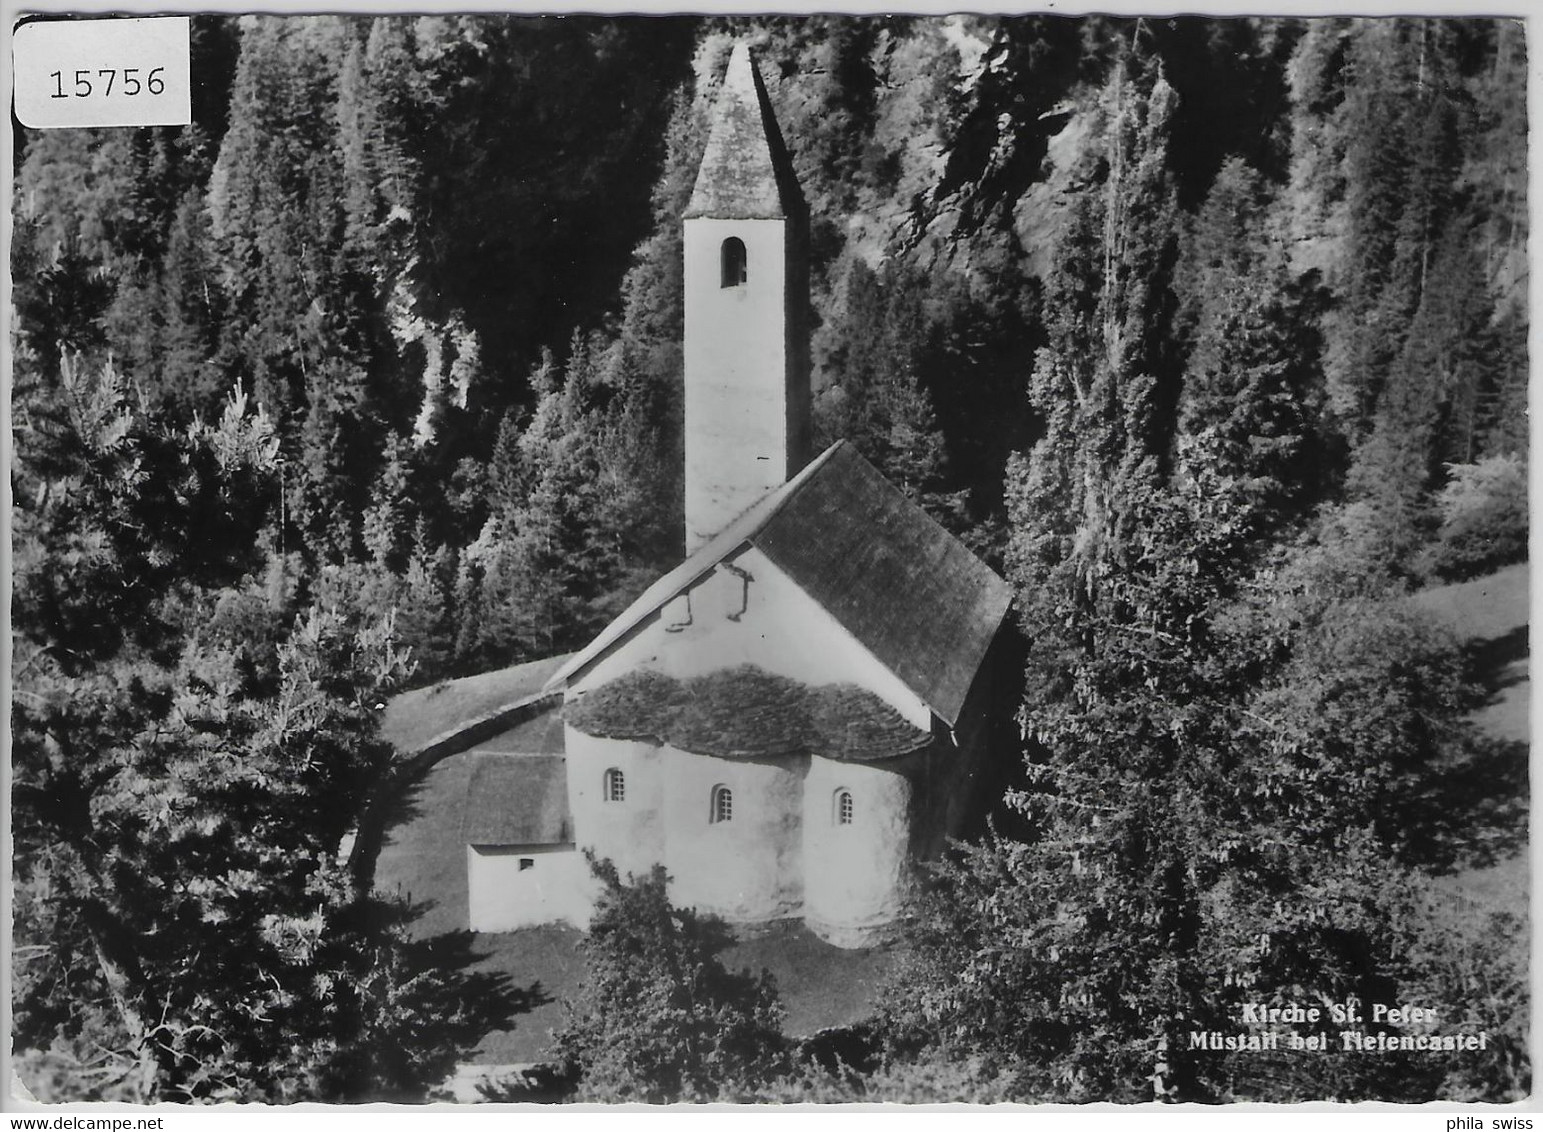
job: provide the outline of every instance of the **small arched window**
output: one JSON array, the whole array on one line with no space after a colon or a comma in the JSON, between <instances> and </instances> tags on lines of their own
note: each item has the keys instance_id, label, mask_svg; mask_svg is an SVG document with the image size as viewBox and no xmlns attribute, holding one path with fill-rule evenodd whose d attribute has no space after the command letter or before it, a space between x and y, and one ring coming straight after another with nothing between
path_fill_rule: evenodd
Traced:
<instances>
[{"instance_id":1,"label":"small arched window","mask_svg":"<svg viewBox=\"0 0 1543 1132\"><path fill-rule=\"evenodd\" d=\"M835 824L842 825L849 825L853 823L854 809L854 801L852 793L848 790L842 789L835 794L834 815Z\"/></svg>"},{"instance_id":2,"label":"small arched window","mask_svg":"<svg viewBox=\"0 0 1543 1132\"><path fill-rule=\"evenodd\" d=\"M711 798L711 807L710 820L714 823L727 822L733 819L733 804L732 791L727 787L722 785L714 787Z\"/></svg>"},{"instance_id":3,"label":"small arched window","mask_svg":"<svg viewBox=\"0 0 1543 1132\"><path fill-rule=\"evenodd\" d=\"M604 781L604 799L609 802L621 802L625 800L625 781L623 772L616 768L610 768L605 772Z\"/></svg>"},{"instance_id":4,"label":"small arched window","mask_svg":"<svg viewBox=\"0 0 1543 1132\"><path fill-rule=\"evenodd\" d=\"M728 288L746 284L748 277L747 253L743 241L736 237L729 237L723 241L721 248L721 287Z\"/></svg>"}]
</instances>

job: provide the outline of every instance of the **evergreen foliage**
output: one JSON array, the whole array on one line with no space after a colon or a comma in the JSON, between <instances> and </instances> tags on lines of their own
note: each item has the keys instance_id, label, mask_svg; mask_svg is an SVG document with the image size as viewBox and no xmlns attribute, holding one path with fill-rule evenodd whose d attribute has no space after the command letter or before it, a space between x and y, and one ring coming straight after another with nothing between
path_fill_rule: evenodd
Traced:
<instances>
[{"instance_id":1,"label":"evergreen foliage","mask_svg":"<svg viewBox=\"0 0 1543 1132\"><path fill-rule=\"evenodd\" d=\"M922 355L931 336L922 306L924 284L916 274L889 267L881 279L859 260L849 271L845 306L847 341L837 351L834 367L839 376L830 399L835 403L821 417L828 444L842 438L850 440L893 483L948 526L963 527L963 492L943 493L946 453L928 392L921 384Z\"/></svg>"},{"instance_id":2,"label":"evergreen foliage","mask_svg":"<svg viewBox=\"0 0 1543 1132\"><path fill-rule=\"evenodd\" d=\"M1242 521L1261 534L1302 511L1323 477L1324 448L1318 441L1322 397L1317 338L1310 316L1310 299L1291 279L1263 180L1239 160L1228 159L1196 216L1183 257L1175 269L1175 286L1191 343L1179 405L1179 476L1190 480L1214 474L1233 486Z\"/></svg>"}]
</instances>

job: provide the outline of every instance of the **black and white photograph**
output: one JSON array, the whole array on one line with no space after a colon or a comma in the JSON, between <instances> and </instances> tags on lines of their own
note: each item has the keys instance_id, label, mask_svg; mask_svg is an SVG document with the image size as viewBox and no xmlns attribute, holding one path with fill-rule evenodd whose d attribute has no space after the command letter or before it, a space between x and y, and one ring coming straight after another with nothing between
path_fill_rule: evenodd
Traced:
<instances>
[{"instance_id":1,"label":"black and white photograph","mask_svg":"<svg viewBox=\"0 0 1543 1132\"><path fill-rule=\"evenodd\" d=\"M1528 21L1513 15L543 14L423 11L14 13L8 258L10 1106L571 1105L1523 1105L1531 1099Z\"/></svg>"}]
</instances>

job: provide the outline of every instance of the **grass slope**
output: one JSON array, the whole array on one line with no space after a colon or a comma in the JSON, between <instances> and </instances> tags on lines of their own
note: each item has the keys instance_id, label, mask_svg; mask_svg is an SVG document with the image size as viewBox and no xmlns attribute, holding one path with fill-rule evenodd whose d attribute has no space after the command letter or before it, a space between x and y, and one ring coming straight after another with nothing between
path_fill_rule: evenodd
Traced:
<instances>
[{"instance_id":1,"label":"grass slope","mask_svg":"<svg viewBox=\"0 0 1543 1132\"><path fill-rule=\"evenodd\" d=\"M1530 741L1530 691L1528 638L1530 603L1529 569L1521 563L1471 581L1431 588L1417 593L1412 599L1418 606L1450 627L1462 642L1474 651L1480 674L1492 691L1492 699L1474 718L1479 727L1496 738L1525 742Z\"/></svg>"},{"instance_id":2,"label":"grass slope","mask_svg":"<svg viewBox=\"0 0 1543 1132\"><path fill-rule=\"evenodd\" d=\"M1528 638L1530 614L1530 570L1521 563L1471 581L1429 588L1412 596L1416 605L1448 626L1473 655L1477 672L1490 692L1490 699L1472 716L1479 729L1500 740L1530 745L1530 683ZM1507 909L1515 912L1529 908L1530 882L1530 854L1524 851L1485 867L1465 869L1438 881L1460 907L1473 911Z\"/></svg>"}]
</instances>

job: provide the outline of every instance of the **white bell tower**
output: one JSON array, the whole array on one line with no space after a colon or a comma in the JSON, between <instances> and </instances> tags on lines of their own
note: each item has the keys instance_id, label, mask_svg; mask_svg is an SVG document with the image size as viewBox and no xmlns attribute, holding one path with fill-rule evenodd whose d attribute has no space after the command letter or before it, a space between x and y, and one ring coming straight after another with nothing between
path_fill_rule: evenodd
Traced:
<instances>
[{"instance_id":1,"label":"white bell tower","mask_svg":"<svg viewBox=\"0 0 1543 1132\"><path fill-rule=\"evenodd\" d=\"M749 47L736 44L714 107L709 137L684 221L684 268L685 548L688 555L754 503L796 473L810 459L807 211Z\"/></svg>"}]
</instances>

